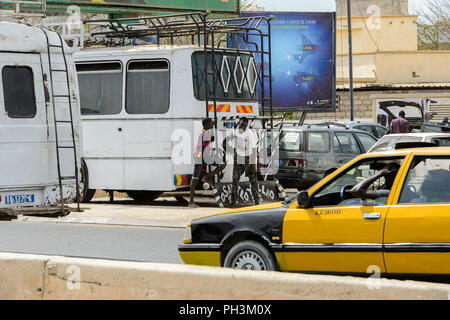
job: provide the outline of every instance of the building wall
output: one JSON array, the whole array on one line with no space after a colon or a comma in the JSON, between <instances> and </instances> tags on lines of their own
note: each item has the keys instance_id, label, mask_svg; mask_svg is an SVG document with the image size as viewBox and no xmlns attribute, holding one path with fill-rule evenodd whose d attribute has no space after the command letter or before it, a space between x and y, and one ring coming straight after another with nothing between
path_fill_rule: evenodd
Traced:
<instances>
[{"instance_id":1,"label":"building wall","mask_svg":"<svg viewBox=\"0 0 450 320\"><path fill-rule=\"evenodd\" d=\"M409 15L407 16L380 16L382 17L356 16L352 17L352 40L353 47L352 49L354 54L363 53L371 53L383 51L404 51L417 50L417 15ZM338 55L348 55L348 25L346 17L338 17L336 23L337 30L336 37L336 51Z\"/></svg>"},{"instance_id":2,"label":"building wall","mask_svg":"<svg viewBox=\"0 0 450 320\"><path fill-rule=\"evenodd\" d=\"M424 50L422 51L387 51L370 54L357 54L353 55L353 75L355 83L386 84L397 84L406 83L410 84L417 83L439 83L450 82L450 77L447 70L450 63L450 51L442 51ZM336 76L338 84L348 84L349 78L348 56L337 56Z\"/></svg>"},{"instance_id":3,"label":"building wall","mask_svg":"<svg viewBox=\"0 0 450 320\"><path fill-rule=\"evenodd\" d=\"M433 51L429 50L418 50L418 36L417 25L418 15L408 15L408 1L398 0L385 0L373 1L358 0L358 2L352 0L352 6L356 6L357 10L352 11L352 39L354 78L354 83L381 84L379 85L406 83L438 83L450 82L447 69L450 64L450 50ZM348 34L347 13L342 10L342 6L346 7L346 0L337 0L337 7L336 56L336 68L337 84L348 84L349 80ZM375 13L369 9L375 4L380 9Z\"/></svg>"},{"instance_id":4,"label":"building wall","mask_svg":"<svg viewBox=\"0 0 450 320\"><path fill-rule=\"evenodd\" d=\"M387 16L390 15L408 15L408 8L409 0L357 0L351 0L351 4L352 14L355 15L362 13L367 14L371 13L375 9L379 8L381 15ZM337 12L337 16L347 16L347 0L336 0Z\"/></svg>"}]
</instances>

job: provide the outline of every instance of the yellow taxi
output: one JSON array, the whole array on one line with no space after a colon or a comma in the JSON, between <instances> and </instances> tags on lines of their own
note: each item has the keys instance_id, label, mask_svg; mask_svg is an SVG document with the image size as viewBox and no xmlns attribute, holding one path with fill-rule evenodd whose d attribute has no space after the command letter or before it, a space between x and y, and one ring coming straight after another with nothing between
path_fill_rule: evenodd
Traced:
<instances>
[{"instance_id":1,"label":"yellow taxi","mask_svg":"<svg viewBox=\"0 0 450 320\"><path fill-rule=\"evenodd\" d=\"M237 209L191 221L187 226L183 242L178 248L182 260L188 264L219 266L241 269L304 272L365 274L376 272L384 274L450 275L450 147L425 147L404 149L360 155L306 191L300 192L296 198L280 203Z\"/></svg>"}]
</instances>

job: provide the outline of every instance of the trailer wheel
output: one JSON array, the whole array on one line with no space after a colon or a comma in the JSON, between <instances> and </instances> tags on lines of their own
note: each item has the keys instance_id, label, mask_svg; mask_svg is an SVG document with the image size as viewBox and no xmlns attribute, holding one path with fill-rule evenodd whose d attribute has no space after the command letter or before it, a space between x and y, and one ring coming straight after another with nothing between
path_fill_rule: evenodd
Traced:
<instances>
[{"instance_id":1,"label":"trailer wheel","mask_svg":"<svg viewBox=\"0 0 450 320\"><path fill-rule=\"evenodd\" d=\"M155 200L162 195L163 192L157 191L136 191L132 190L134 191L128 191L125 193L129 194L127 195L136 201L141 202L146 202Z\"/></svg>"},{"instance_id":2,"label":"trailer wheel","mask_svg":"<svg viewBox=\"0 0 450 320\"><path fill-rule=\"evenodd\" d=\"M81 171L81 180L83 183L83 188L81 191L80 195L81 199L80 202L83 203L88 203L91 201L95 194L96 190L94 189L89 189L89 180L88 169L86 164L84 160L82 160Z\"/></svg>"}]
</instances>

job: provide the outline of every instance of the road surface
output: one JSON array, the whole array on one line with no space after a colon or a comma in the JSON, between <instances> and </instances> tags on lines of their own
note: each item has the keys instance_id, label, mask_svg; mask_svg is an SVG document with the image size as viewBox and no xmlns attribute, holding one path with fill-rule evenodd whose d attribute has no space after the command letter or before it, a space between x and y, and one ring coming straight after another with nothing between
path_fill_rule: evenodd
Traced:
<instances>
[{"instance_id":1,"label":"road surface","mask_svg":"<svg viewBox=\"0 0 450 320\"><path fill-rule=\"evenodd\" d=\"M0 221L0 252L9 252L35 254L56 255L76 257L123 260L152 262L159 263L181 263L176 246L182 242L184 229L162 228L85 225L45 223L40 223Z\"/></svg>"}]
</instances>

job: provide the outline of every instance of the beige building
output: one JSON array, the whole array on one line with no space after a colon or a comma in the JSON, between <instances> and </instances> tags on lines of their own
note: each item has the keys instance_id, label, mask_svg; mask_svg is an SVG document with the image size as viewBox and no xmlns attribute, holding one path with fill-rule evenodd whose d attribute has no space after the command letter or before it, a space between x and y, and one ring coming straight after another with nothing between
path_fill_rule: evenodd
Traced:
<instances>
[{"instance_id":1,"label":"beige building","mask_svg":"<svg viewBox=\"0 0 450 320\"><path fill-rule=\"evenodd\" d=\"M384 100L411 100L417 102L428 99L434 100L428 105L434 114L433 121L439 121L446 117L450 117L450 51L432 51L418 50L417 27L418 16L409 14L407 0L352 0L352 15L354 98L354 116L356 120L377 120L377 103ZM308 114L307 120L350 120L349 79L348 32L346 0L337 0L336 68L337 84L337 104L336 113L330 113Z\"/></svg>"}]
</instances>

